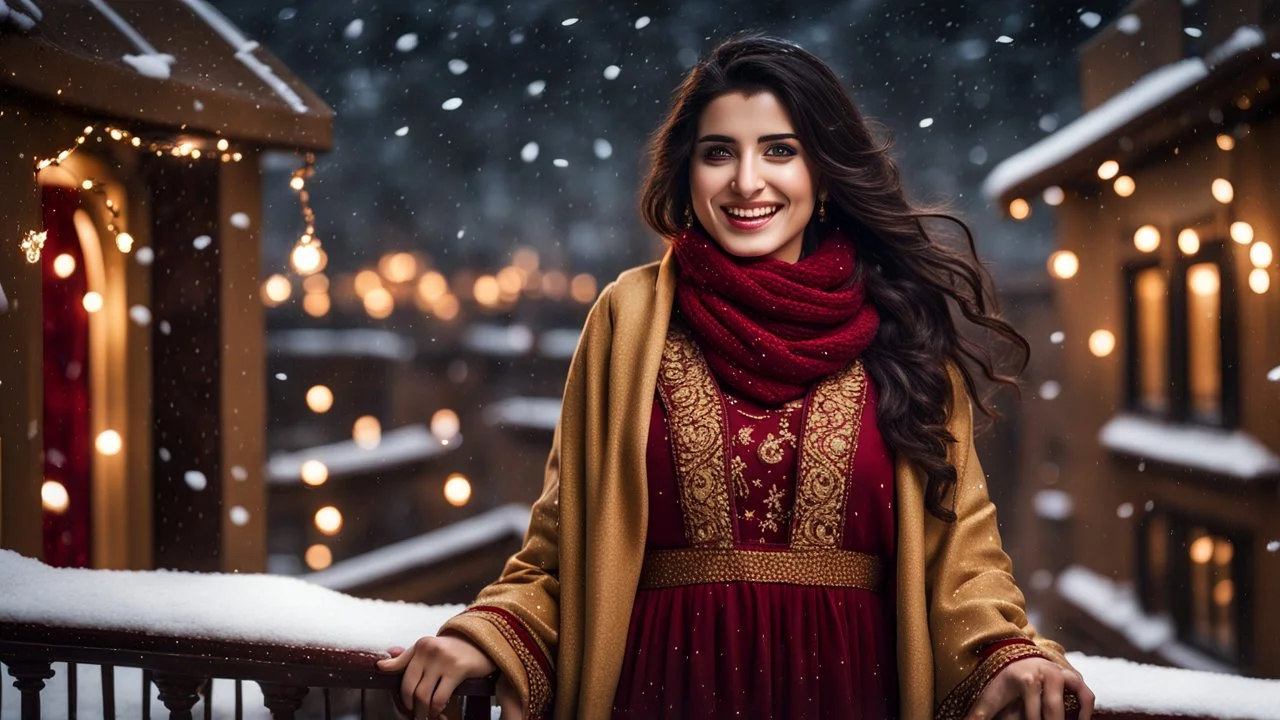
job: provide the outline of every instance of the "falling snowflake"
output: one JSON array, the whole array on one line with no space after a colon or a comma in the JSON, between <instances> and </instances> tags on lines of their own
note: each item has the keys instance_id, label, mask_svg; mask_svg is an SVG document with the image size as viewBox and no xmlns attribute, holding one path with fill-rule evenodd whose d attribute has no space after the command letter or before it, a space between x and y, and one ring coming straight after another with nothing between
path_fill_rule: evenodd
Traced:
<instances>
[{"instance_id":1,"label":"falling snowflake","mask_svg":"<svg viewBox=\"0 0 1280 720\"><path fill-rule=\"evenodd\" d=\"M527 163L533 162L539 156L539 148L538 143L532 141L525 144L522 148L520 154L523 161Z\"/></svg>"},{"instance_id":2,"label":"falling snowflake","mask_svg":"<svg viewBox=\"0 0 1280 720\"><path fill-rule=\"evenodd\" d=\"M364 23L362 19L357 18L349 22L345 28L343 34L345 39L349 40L353 40L357 38L363 33L364 27Z\"/></svg>"},{"instance_id":3,"label":"falling snowflake","mask_svg":"<svg viewBox=\"0 0 1280 720\"><path fill-rule=\"evenodd\" d=\"M1194 38L1198 38L1202 37L1203 31L1199 28L1192 27L1184 28L1184 33L1190 37Z\"/></svg>"},{"instance_id":4,"label":"falling snowflake","mask_svg":"<svg viewBox=\"0 0 1280 720\"><path fill-rule=\"evenodd\" d=\"M407 135L409 131L409 127L407 125L399 128L395 131L395 135L399 137L403 137Z\"/></svg>"},{"instance_id":5,"label":"falling snowflake","mask_svg":"<svg viewBox=\"0 0 1280 720\"><path fill-rule=\"evenodd\" d=\"M128 312L129 316L138 326L146 326L150 324L152 316L150 310L146 306L140 305L133 305Z\"/></svg>"},{"instance_id":6,"label":"falling snowflake","mask_svg":"<svg viewBox=\"0 0 1280 720\"><path fill-rule=\"evenodd\" d=\"M598 138L594 141L593 148L596 156L600 159L606 159L610 157L613 151L611 143L602 138Z\"/></svg>"},{"instance_id":7,"label":"falling snowflake","mask_svg":"<svg viewBox=\"0 0 1280 720\"><path fill-rule=\"evenodd\" d=\"M399 37L396 41L395 46L398 51L403 52L409 52L413 50L418 46L419 41L417 33L407 33Z\"/></svg>"},{"instance_id":8,"label":"falling snowflake","mask_svg":"<svg viewBox=\"0 0 1280 720\"><path fill-rule=\"evenodd\" d=\"M1125 519L1132 517L1134 510L1132 503L1125 502L1118 506L1116 512L1118 518Z\"/></svg>"},{"instance_id":9,"label":"falling snowflake","mask_svg":"<svg viewBox=\"0 0 1280 720\"><path fill-rule=\"evenodd\" d=\"M919 121L919 128L928 128L932 126L934 122L933 118L927 117Z\"/></svg>"},{"instance_id":10,"label":"falling snowflake","mask_svg":"<svg viewBox=\"0 0 1280 720\"><path fill-rule=\"evenodd\" d=\"M158 449L158 457L164 462L169 462L171 459L171 454L169 450L163 446Z\"/></svg>"},{"instance_id":11,"label":"falling snowflake","mask_svg":"<svg viewBox=\"0 0 1280 720\"><path fill-rule=\"evenodd\" d=\"M458 97L452 97L443 102L441 106L443 110L450 111L455 110L463 105L463 100Z\"/></svg>"},{"instance_id":12,"label":"falling snowflake","mask_svg":"<svg viewBox=\"0 0 1280 720\"><path fill-rule=\"evenodd\" d=\"M451 59L448 63L448 70L454 75L459 75L463 74L468 70L469 66L467 62L461 59Z\"/></svg>"},{"instance_id":13,"label":"falling snowflake","mask_svg":"<svg viewBox=\"0 0 1280 720\"><path fill-rule=\"evenodd\" d=\"M1098 27L1102 20L1102 16L1095 12L1088 11L1081 14L1079 18L1082 23L1087 27L1092 29Z\"/></svg>"},{"instance_id":14,"label":"falling snowflake","mask_svg":"<svg viewBox=\"0 0 1280 720\"><path fill-rule=\"evenodd\" d=\"M648 16L642 16L637 18L634 24L635 29L642 29L646 27L650 24L651 20Z\"/></svg>"},{"instance_id":15,"label":"falling snowflake","mask_svg":"<svg viewBox=\"0 0 1280 720\"><path fill-rule=\"evenodd\" d=\"M250 225L250 217L245 213L241 212L237 212L230 217L230 221L233 226L238 229L247 229Z\"/></svg>"},{"instance_id":16,"label":"falling snowflake","mask_svg":"<svg viewBox=\"0 0 1280 720\"><path fill-rule=\"evenodd\" d=\"M1057 129L1059 122L1057 116L1053 114L1047 114L1040 117L1038 121L1038 125L1041 130L1045 132L1052 132Z\"/></svg>"},{"instance_id":17,"label":"falling snowflake","mask_svg":"<svg viewBox=\"0 0 1280 720\"><path fill-rule=\"evenodd\" d=\"M543 80L535 80L527 85L526 90L527 94L532 97L536 97L542 94L546 87L546 82Z\"/></svg>"},{"instance_id":18,"label":"falling snowflake","mask_svg":"<svg viewBox=\"0 0 1280 720\"><path fill-rule=\"evenodd\" d=\"M1007 35L1000 35L995 42L1002 44L1010 44L1014 41L1013 38Z\"/></svg>"},{"instance_id":19,"label":"falling snowflake","mask_svg":"<svg viewBox=\"0 0 1280 720\"><path fill-rule=\"evenodd\" d=\"M569 18L564 20L563 20L561 24L566 27L573 26L579 22L579 18Z\"/></svg>"},{"instance_id":20,"label":"falling snowflake","mask_svg":"<svg viewBox=\"0 0 1280 720\"><path fill-rule=\"evenodd\" d=\"M246 525L249 521L250 515L247 509L241 506L234 506L229 511L229 518L233 524L239 527Z\"/></svg>"},{"instance_id":21,"label":"falling snowflake","mask_svg":"<svg viewBox=\"0 0 1280 720\"><path fill-rule=\"evenodd\" d=\"M202 235L193 239L193 247L198 250L203 250L209 247L212 242L212 238L207 235ZM234 215L231 221L238 227L242 227L241 225L237 224ZM243 227L248 227L247 215L246 215Z\"/></svg>"},{"instance_id":22,"label":"falling snowflake","mask_svg":"<svg viewBox=\"0 0 1280 720\"><path fill-rule=\"evenodd\" d=\"M559 158L553 159L553 165L561 168L568 167L569 164L567 159Z\"/></svg>"},{"instance_id":23,"label":"falling snowflake","mask_svg":"<svg viewBox=\"0 0 1280 720\"><path fill-rule=\"evenodd\" d=\"M151 247L141 247L134 254L135 258L139 265L146 266L150 266L154 260L154 252Z\"/></svg>"},{"instance_id":24,"label":"falling snowflake","mask_svg":"<svg viewBox=\"0 0 1280 720\"><path fill-rule=\"evenodd\" d=\"M1269 371L1266 376L1267 380L1274 382L1280 381L1280 364Z\"/></svg>"},{"instance_id":25,"label":"falling snowflake","mask_svg":"<svg viewBox=\"0 0 1280 720\"><path fill-rule=\"evenodd\" d=\"M1268 552L1275 552L1280 551L1280 540L1272 540L1267 543L1266 548Z\"/></svg>"},{"instance_id":26,"label":"falling snowflake","mask_svg":"<svg viewBox=\"0 0 1280 720\"><path fill-rule=\"evenodd\" d=\"M207 486L207 478L202 472L195 470L191 470L184 473L184 481L193 491L203 491Z\"/></svg>"},{"instance_id":27,"label":"falling snowflake","mask_svg":"<svg viewBox=\"0 0 1280 720\"><path fill-rule=\"evenodd\" d=\"M158 326L162 334L167 336L171 334L171 324L167 321L161 321Z\"/></svg>"},{"instance_id":28,"label":"falling snowflake","mask_svg":"<svg viewBox=\"0 0 1280 720\"><path fill-rule=\"evenodd\" d=\"M1040 387L1039 393L1042 398L1046 400L1054 400L1061 394L1061 385L1056 381L1050 380L1043 383Z\"/></svg>"},{"instance_id":29,"label":"falling snowflake","mask_svg":"<svg viewBox=\"0 0 1280 720\"><path fill-rule=\"evenodd\" d=\"M613 80L619 76L621 69L618 65L609 65L604 69L603 74L606 79Z\"/></svg>"},{"instance_id":30,"label":"falling snowflake","mask_svg":"<svg viewBox=\"0 0 1280 720\"><path fill-rule=\"evenodd\" d=\"M1065 338L1065 334L1061 331L1056 331L1050 334L1050 342L1054 344L1061 344Z\"/></svg>"},{"instance_id":31,"label":"falling snowflake","mask_svg":"<svg viewBox=\"0 0 1280 720\"><path fill-rule=\"evenodd\" d=\"M231 468L231 474L234 479L239 482L247 481L248 477L247 471L243 466L236 465Z\"/></svg>"},{"instance_id":32,"label":"falling snowflake","mask_svg":"<svg viewBox=\"0 0 1280 720\"><path fill-rule=\"evenodd\" d=\"M1133 35L1140 31L1142 27L1141 19L1136 14L1127 14L1116 20L1116 28L1121 32L1128 35Z\"/></svg>"}]
</instances>

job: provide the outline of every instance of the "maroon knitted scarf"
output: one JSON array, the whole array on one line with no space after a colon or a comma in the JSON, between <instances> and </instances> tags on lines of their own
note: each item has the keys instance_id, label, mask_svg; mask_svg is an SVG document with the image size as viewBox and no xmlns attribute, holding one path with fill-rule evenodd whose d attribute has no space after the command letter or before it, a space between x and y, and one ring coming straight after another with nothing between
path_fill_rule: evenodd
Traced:
<instances>
[{"instance_id":1,"label":"maroon knitted scarf","mask_svg":"<svg viewBox=\"0 0 1280 720\"><path fill-rule=\"evenodd\" d=\"M694 334L716 378L736 394L768 407L802 397L813 382L844 368L871 344L880 325L874 304L867 302L863 283L853 281L857 261L853 242L839 233L831 233L813 254L794 263L766 258L734 258L697 228L684 231L672 245L679 268L676 299L681 315Z\"/></svg>"}]
</instances>

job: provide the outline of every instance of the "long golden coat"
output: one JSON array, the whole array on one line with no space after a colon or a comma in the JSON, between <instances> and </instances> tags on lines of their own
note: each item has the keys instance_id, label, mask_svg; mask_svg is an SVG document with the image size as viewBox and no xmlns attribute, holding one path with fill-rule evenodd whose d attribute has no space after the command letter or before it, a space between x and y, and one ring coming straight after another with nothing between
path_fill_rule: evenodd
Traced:
<instances>
[{"instance_id":1,"label":"long golden coat","mask_svg":"<svg viewBox=\"0 0 1280 720\"><path fill-rule=\"evenodd\" d=\"M676 274L671 253L661 261L625 272L603 291L589 315L570 369L559 423L547 465L544 491L534 506L523 548L508 561L500 578L480 593L473 609L448 621L440 631L463 635L485 650L516 686L531 717L546 716L554 702L553 718L603 720L610 716L645 549L648 504L644 452L660 362L674 300ZM1036 635L1025 614L1024 599L1011 574L1011 564L1000 543L995 514L972 442L971 405L959 375L952 369L953 395L948 429L959 441L952 454L960 477L955 498L956 522L946 524L924 510L922 477L909 462L899 459L895 467L897 522L897 648L902 720L961 717L995 671L1015 658L1038 654L1067 666L1061 646ZM984 659L980 652L995 642L1022 637L1035 643L1009 645ZM510 627L510 616L524 625L519 634Z\"/></svg>"}]
</instances>

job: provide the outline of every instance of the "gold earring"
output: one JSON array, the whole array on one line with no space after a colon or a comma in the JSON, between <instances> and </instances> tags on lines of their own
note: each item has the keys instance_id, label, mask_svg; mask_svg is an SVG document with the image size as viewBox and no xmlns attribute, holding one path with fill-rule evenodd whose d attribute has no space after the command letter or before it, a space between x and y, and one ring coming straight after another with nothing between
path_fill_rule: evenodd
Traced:
<instances>
[{"instance_id":1,"label":"gold earring","mask_svg":"<svg viewBox=\"0 0 1280 720\"><path fill-rule=\"evenodd\" d=\"M818 216L819 222L826 223L826 218L825 199L820 199L818 207Z\"/></svg>"}]
</instances>

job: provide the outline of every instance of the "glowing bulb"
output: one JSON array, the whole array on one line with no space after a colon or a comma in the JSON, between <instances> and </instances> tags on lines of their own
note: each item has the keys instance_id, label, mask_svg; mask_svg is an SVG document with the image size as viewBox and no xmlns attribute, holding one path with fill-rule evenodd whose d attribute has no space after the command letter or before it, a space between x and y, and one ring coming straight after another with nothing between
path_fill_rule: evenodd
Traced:
<instances>
[{"instance_id":1,"label":"glowing bulb","mask_svg":"<svg viewBox=\"0 0 1280 720\"><path fill-rule=\"evenodd\" d=\"M1025 199L1017 198L1010 202L1009 207L1009 213L1012 218L1016 220L1024 220L1030 215L1031 209L1029 204Z\"/></svg>"},{"instance_id":2,"label":"glowing bulb","mask_svg":"<svg viewBox=\"0 0 1280 720\"><path fill-rule=\"evenodd\" d=\"M368 292L363 299L365 310L370 317L376 319L384 319L390 316L394 309L394 299L390 292L384 288L378 287Z\"/></svg>"},{"instance_id":3,"label":"glowing bulb","mask_svg":"<svg viewBox=\"0 0 1280 720\"><path fill-rule=\"evenodd\" d=\"M447 442L457 437L460 431L460 420L456 412L450 409L440 409L433 414L430 420L429 427L433 435L442 441Z\"/></svg>"},{"instance_id":4,"label":"glowing bulb","mask_svg":"<svg viewBox=\"0 0 1280 720\"><path fill-rule=\"evenodd\" d=\"M1105 357L1111 354L1115 348L1116 340L1114 334L1107 330L1096 330L1089 337L1088 343L1091 353L1100 358Z\"/></svg>"},{"instance_id":5,"label":"glowing bulb","mask_svg":"<svg viewBox=\"0 0 1280 720\"><path fill-rule=\"evenodd\" d=\"M67 278L74 273L77 264L75 259L71 254L64 253L55 257L53 263L53 269L56 276L63 279Z\"/></svg>"},{"instance_id":6,"label":"glowing bulb","mask_svg":"<svg viewBox=\"0 0 1280 720\"><path fill-rule=\"evenodd\" d=\"M448 292L447 281L443 275L436 271L429 271L421 276L417 284L417 291L418 295L424 302L428 304L432 303L440 298Z\"/></svg>"},{"instance_id":7,"label":"glowing bulb","mask_svg":"<svg viewBox=\"0 0 1280 720\"><path fill-rule=\"evenodd\" d=\"M316 460L307 460L301 465L300 472L300 477L304 484L313 487L319 486L325 483L329 476L329 471L327 467L323 462Z\"/></svg>"},{"instance_id":8,"label":"glowing bulb","mask_svg":"<svg viewBox=\"0 0 1280 720\"><path fill-rule=\"evenodd\" d=\"M526 247L520 247L512 254L512 263L514 266L524 270L528 273L538 269L540 261L537 251L532 248Z\"/></svg>"},{"instance_id":9,"label":"glowing bulb","mask_svg":"<svg viewBox=\"0 0 1280 720\"><path fill-rule=\"evenodd\" d=\"M1262 240L1253 244L1250 248L1249 254L1251 263L1257 268L1261 269L1269 267L1273 260L1273 251L1270 245Z\"/></svg>"},{"instance_id":10,"label":"glowing bulb","mask_svg":"<svg viewBox=\"0 0 1280 720\"><path fill-rule=\"evenodd\" d=\"M118 454L122 448L122 439L119 433L114 430L109 429L100 433L95 440L95 446L98 452L107 456L113 456Z\"/></svg>"},{"instance_id":11,"label":"glowing bulb","mask_svg":"<svg viewBox=\"0 0 1280 720\"><path fill-rule=\"evenodd\" d=\"M90 291L85 294L82 301L83 306L86 311L90 313L97 313L103 308L104 302L102 295L95 291Z\"/></svg>"},{"instance_id":12,"label":"glowing bulb","mask_svg":"<svg viewBox=\"0 0 1280 720\"><path fill-rule=\"evenodd\" d=\"M119 251L126 254L131 252L134 242L133 236L126 232L119 232L116 237L116 244Z\"/></svg>"},{"instance_id":13,"label":"glowing bulb","mask_svg":"<svg viewBox=\"0 0 1280 720\"><path fill-rule=\"evenodd\" d=\"M1159 231L1154 225L1145 225L1138 228L1135 232L1133 238L1133 242L1136 248L1140 251L1148 253L1153 252L1159 247L1161 236Z\"/></svg>"},{"instance_id":14,"label":"glowing bulb","mask_svg":"<svg viewBox=\"0 0 1280 720\"><path fill-rule=\"evenodd\" d=\"M226 152L229 148L229 142L225 139L219 139L216 144L217 149L221 152Z\"/></svg>"},{"instance_id":15,"label":"glowing bulb","mask_svg":"<svg viewBox=\"0 0 1280 720\"><path fill-rule=\"evenodd\" d=\"M1060 250L1051 254L1049 258L1049 272L1055 277L1061 279L1068 279L1074 277L1077 273L1079 269L1079 260L1075 253L1065 250Z\"/></svg>"},{"instance_id":16,"label":"glowing bulb","mask_svg":"<svg viewBox=\"0 0 1280 720\"><path fill-rule=\"evenodd\" d=\"M1129 197L1136 191L1136 184L1132 177L1127 175L1123 175L1116 178L1113 185L1113 189L1119 197Z\"/></svg>"},{"instance_id":17,"label":"glowing bulb","mask_svg":"<svg viewBox=\"0 0 1280 720\"><path fill-rule=\"evenodd\" d=\"M43 510L56 514L62 514L68 509L70 499L68 491L63 484L55 480L47 480L42 484L41 493Z\"/></svg>"},{"instance_id":18,"label":"glowing bulb","mask_svg":"<svg viewBox=\"0 0 1280 720\"><path fill-rule=\"evenodd\" d=\"M1202 536L1194 541L1189 549L1190 558L1197 564L1204 564L1209 562L1213 554L1213 540L1208 536Z\"/></svg>"},{"instance_id":19,"label":"glowing bulb","mask_svg":"<svg viewBox=\"0 0 1280 720\"><path fill-rule=\"evenodd\" d=\"M403 252L398 252L384 256L379 262L379 271L388 282L395 283L404 283L409 281L417 274L417 262L411 253Z\"/></svg>"},{"instance_id":20,"label":"glowing bulb","mask_svg":"<svg viewBox=\"0 0 1280 720\"><path fill-rule=\"evenodd\" d=\"M1214 198L1220 203L1225 204L1232 202L1234 195L1234 190L1232 184L1227 180L1222 178L1218 178L1212 181L1211 191Z\"/></svg>"},{"instance_id":21,"label":"glowing bulb","mask_svg":"<svg viewBox=\"0 0 1280 720\"><path fill-rule=\"evenodd\" d=\"M475 298L478 303L484 306L489 307L496 305L500 300L501 290L496 278L490 275L482 275L476 279L473 288L473 293Z\"/></svg>"},{"instance_id":22,"label":"glowing bulb","mask_svg":"<svg viewBox=\"0 0 1280 720\"><path fill-rule=\"evenodd\" d=\"M305 561L308 567L315 571L323 570L329 567L332 563L332 551L326 545L320 544L314 544L309 546L305 553Z\"/></svg>"},{"instance_id":23,"label":"glowing bulb","mask_svg":"<svg viewBox=\"0 0 1280 720\"><path fill-rule=\"evenodd\" d=\"M1224 607L1230 605L1234 597L1234 587L1231 579L1221 579L1215 585L1213 591L1213 596L1215 604Z\"/></svg>"},{"instance_id":24,"label":"glowing bulb","mask_svg":"<svg viewBox=\"0 0 1280 720\"><path fill-rule=\"evenodd\" d=\"M381 442L381 424L375 417L366 415L357 419L353 426L353 439L357 446L364 449L375 449Z\"/></svg>"},{"instance_id":25,"label":"glowing bulb","mask_svg":"<svg viewBox=\"0 0 1280 720\"><path fill-rule=\"evenodd\" d=\"M299 176L295 176L291 179L290 184L291 188L295 190L302 190L305 186L305 181L303 177Z\"/></svg>"},{"instance_id":26,"label":"glowing bulb","mask_svg":"<svg viewBox=\"0 0 1280 720\"><path fill-rule=\"evenodd\" d=\"M1187 278L1188 286L1193 294L1201 296L1212 296L1220 290L1220 281L1218 272L1215 266L1209 265L1198 265L1191 268Z\"/></svg>"},{"instance_id":27,"label":"glowing bulb","mask_svg":"<svg viewBox=\"0 0 1280 720\"><path fill-rule=\"evenodd\" d=\"M510 301L515 299L524 285L527 272L518 267L514 266L508 266L499 271L496 278L499 288L501 296L506 300Z\"/></svg>"},{"instance_id":28,"label":"glowing bulb","mask_svg":"<svg viewBox=\"0 0 1280 720\"><path fill-rule=\"evenodd\" d=\"M1200 246L1200 238L1197 232L1190 228L1184 228L1178 235L1177 242L1179 249L1186 255L1193 255L1199 252Z\"/></svg>"},{"instance_id":29,"label":"glowing bulb","mask_svg":"<svg viewBox=\"0 0 1280 720\"><path fill-rule=\"evenodd\" d=\"M314 412L320 414L328 412L333 405L334 397L330 388L324 385L314 385L306 392L306 402L309 408Z\"/></svg>"},{"instance_id":30,"label":"glowing bulb","mask_svg":"<svg viewBox=\"0 0 1280 720\"><path fill-rule=\"evenodd\" d=\"M471 484L463 475L455 473L449 476L446 481L444 487L444 496L449 503L457 507L461 507L467 504L471 498L472 492Z\"/></svg>"},{"instance_id":31,"label":"glowing bulb","mask_svg":"<svg viewBox=\"0 0 1280 720\"><path fill-rule=\"evenodd\" d=\"M460 304L456 296L450 293L446 293L433 304L433 308L435 316L444 321L450 321L454 319L458 316L460 309Z\"/></svg>"},{"instance_id":32,"label":"glowing bulb","mask_svg":"<svg viewBox=\"0 0 1280 720\"><path fill-rule=\"evenodd\" d=\"M356 294L363 299L370 292L375 289L382 287L382 282L380 276L375 271L366 269L358 272L354 280L354 287Z\"/></svg>"},{"instance_id":33,"label":"glowing bulb","mask_svg":"<svg viewBox=\"0 0 1280 720\"><path fill-rule=\"evenodd\" d=\"M1254 268L1249 275L1248 282L1251 290L1256 294L1264 294L1269 290L1270 284L1270 278L1269 273L1266 269Z\"/></svg>"},{"instance_id":34,"label":"glowing bulb","mask_svg":"<svg viewBox=\"0 0 1280 720\"><path fill-rule=\"evenodd\" d=\"M93 189L94 185L93 181L87 179L82 182L81 186L84 190L88 191Z\"/></svg>"},{"instance_id":35,"label":"glowing bulb","mask_svg":"<svg viewBox=\"0 0 1280 720\"><path fill-rule=\"evenodd\" d=\"M323 293L328 292L330 285L330 280L326 275L320 274L315 274L304 279L303 284L304 290L308 293Z\"/></svg>"},{"instance_id":36,"label":"glowing bulb","mask_svg":"<svg viewBox=\"0 0 1280 720\"><path fill-rule=\"evenodd\" d=\"M1114 160L1107 160L1100 165L1097 170L1098 177L1102 180L1109 180L1115 177L1119 172L1120 167L1118 162Z\"/></svg>"},{"instance_id":37,"label":"glowing bulb","mask_svg":"<svg viewBox=\"0 0 1280 720\"><path fill-rule=\"evenodd\" d=\"M1252 242L1254 238L1254 229L1250 223L1242 221L1236 221L1231 223L1229 231L1231 238L1238 244L1246 245Z\"/></svg>"},{"instance_id":38,"label":"glowing bulb","mask_svg":"<svg viewBox=\"0 0 1280 720\"><path fill-rule=\"evenodd\" d=\"M314 520L315 525L319 531L327 535L336 535L341 529L343 525L343 517L340 511L334 506L326 506L321 508L315 513Z\"/></svg>"},{"instance_id":39,"label":"glowing bulb","mask_svg":"<svg viewBox=\"0 0 1280 720\"><path fill-rule=\"evenodd\" d=\"M558 270L552 270L547 272L543 275L541 284L543 293L550 299L562 299L569 289L569 281L565 273Z\"/></svg>"},{"instance_id":40,"label":"glowing bulb","mask_svg":"<svg viewBox=\"0 0 1280 720\"><path fill-rule=\"evenodd\" d=\"M1235 139L1230 135L1225 133L1217 135L1216 140L1217 146L1224 151L1230 151L1234 149L1235 145Z\"/></svg>"},{"instance_id":41,"label":"glowing bulb","mask_svg":"<svg viewBox=\"0 0 1280 720\"><path fill-rule=\"evenodd\" d=\"M570 294L573 299L584 304L592 302L596 297L598 289L596 280L591 274L584 273L575 276L571 282L570 289Z\"/></svg>"},{"instance_id":42,"label":"glowing bulb","mask_svg":"<svg viewBox=\"0 0 1280 720\"><path fill-rule=\"evenodd\" d=\"M295 271L302 275L309 275L321 270L321 254L318 246L313 242L311 243L300 243L295 246L291 255L291 261Z\"/></svg>"},{"instance_id":43,"label":"glowing bulb","mask_svg":"<svg viewBox=\"0 0 1280 720\"><path fill-rule=\"evenodd\" d=\"M288 278L280 274L273 274L264 282L262 293L264 301L271 306L276 306L288 300L292 293L292 285Z\"/></svg>"},{"instance_id":44,"label":"glowing bulb","mask_svg":"<svg viewBox=\"0 0 1280 720\"><path fill-rule=\"evenodd\" d=\"M1213 558L1214 563L1220 565L1229 565L1234 555L1234 550L1233 546L1230 542L1220 540L1215 546Z\"/></svg>"}]
</instances>

